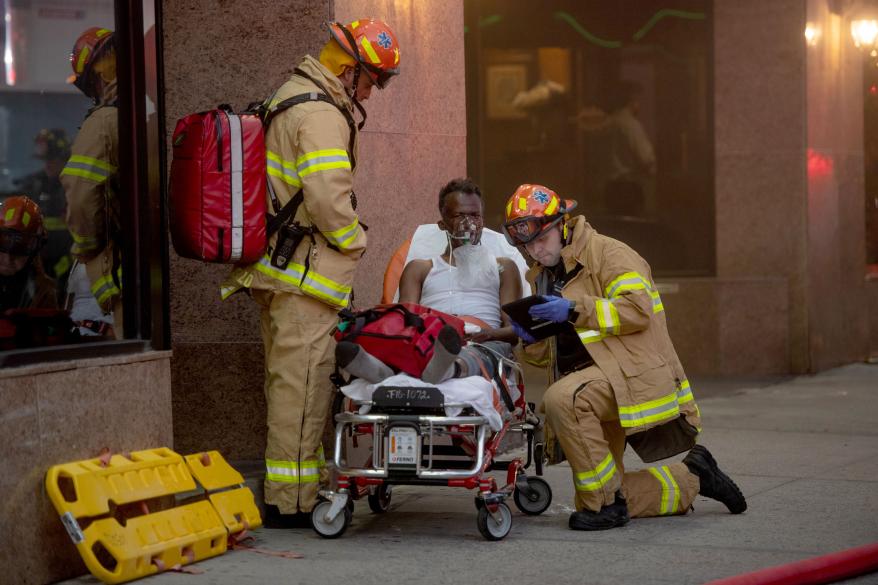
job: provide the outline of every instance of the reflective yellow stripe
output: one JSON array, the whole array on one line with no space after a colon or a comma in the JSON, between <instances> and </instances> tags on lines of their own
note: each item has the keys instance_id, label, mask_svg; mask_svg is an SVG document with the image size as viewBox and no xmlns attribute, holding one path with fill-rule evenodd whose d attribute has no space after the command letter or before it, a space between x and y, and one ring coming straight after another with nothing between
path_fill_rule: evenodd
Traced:
<instances>
[{"instance_id":1,"label":"reflective yellow stripe","mask_svg":"<svg viewBox=\"0 0 878 585\"><path fill-rule=\"evenodd\" d=\"M266 166L268 175L276 177L287 183L296 187L301 187L301 182L297 173L294 162L286 161L272 151L266 151Z\"/></svg>"},{"instance_id":2,"label":"reflective yellow stripe","mask_svg":"<svg viewBox=\"0 0 878 585\"><path fill-rule=\"evenodd\" d=\"M266 459L266 479L282 483L299 483L299 468L298 463L294 461Z\"/></svg>"},{"instance_id":3,"label":"reflective yellow stripe","mask_svg":"<svg viewBox=\"0 0 878 585\"><path fill-rule=\"evenodd\" d=\"M266 255L257 263L253 265L256 270L268 276L290 284L298 288L310 295L336 306L345 308L348 304L352 287L339 284L311 270L304 278L305 270L304 266L291 262L284 271L270 265L270 257Z\"/></svg>"},{"instance_id":4,"label":"reflective yellow stripe","mask_svg":"<svg viewBox=\"0 0 878 585\"><path fill-rule=\"evenodd\" d=\"M77 176L91 180L100 183L106 180L107 176L102 175L85 170L82 169L65 167L62 171L61 175Z\"/></svg>"},{"instance_id":5,"label":"reflective yellow stripe","mask_svg":"<svg viewBox=\"0 0 878 585\"><path fill-rule=\"evenodd\" d=\"M364 35L361 39L361 44L364 49L371 60L372 64L380 64L380 60L377 54L369 41Z\"/></svg>"},{"instance_id":6,"label":"reflective yellow stripe","mask_svg":"<svg viewBox=\"0 0 878 585\"><path fill-rule=\"evenodd\" d=\"M294 484L309 483L317 483L319 480L319 471L322 466L320 460L306 460L301 462L286 460L278 460L266 459L266 478L271 481Z\"/></svg>"},{"instance_id":7,"label":"reflective yellow stripe","mask_svg":"<svg viewBox=\"0 0 878 585\"><path fill-rule=\"evenodd\" d=\"M355 21L350 24L351 29L354 30L360 25L360 23L359 21Z\"/></svg>"},{"instance_id":8,"label":"reflective yellow stripe","mask_svg":"<svg viewBox=\"0 0 878 585\"><path fill-rule=\"evenodd\" d=\"M618 335L621 333L621 324L618 312L612 301L603 299L596 299L595 304L595 309L598 320L600 331L607 334Z\"/></svg>"},{"instance_id":9,"label":"reflective yellow stripe","mask_svg":"<svg viewBox=\"0 0 878 585\"><path fill-rule=\"evenodd\" d=\"M638 273L634 272L629 272L623 274L615 279L606 287L605 291L607 298L614 298L626 292L636 290L643 290L652 291L652 287L648 280Z\"/></svg>"},{"instance_id":10,"label":"reflective yellow stripe","mask_svg":"<svg viewBox=\"0 0 878 585\"><path fill-rule=\"evenodd\" d=\"M640 426L664 420L669 420L679 416L679 405L677 397L676 389L674 392L658 399L639 404L628 406L618 406L621 426L629 428Z\"/></svg>"},{"instance_id":11,"label":"reflective yellow stripe","mask_svg":"<svg viewBox=\"0 0 878 585\"><path fill-rule=\"evenodd\" d=\"M299 287L305 270L304 266L291 262L284 271L275 267L271 266L269 257L265 256L253 266L256 270L268 276Z\"/></svg>"},{"instance_id":12,"label":"reflective yellow stripe","mask_svg":"<svg viewBox=\"0 0 878 585\"><path fill-rule=\"evenodd\" d=\"M116 167L104 161L91 157L80 155L72 155L61 172L61 175L79 176L99 183L104 182L112 173L116 171Z\"/></svg>"},{"instance_id":13,"label":"reflective yellow stripe","mask_svg":"<svg viewBox=\"0 0 878 585\"><path fill-rule=\"evenodd\" d=\"M656 313L662 312L664 309L663 304L659 295L658 291L650 291L650 296L652 297L653 305L653 312Z\"/></svg>"},{"instance_id":14,"label":"reflective yellow stripe","mask_svg":"<svg viewBox=\"0 0 878 585\"><path fill-rule=\"evenodd\" d=\"M74 241L75 242L83 244L89 244L96 243L96 238L89 236L80 235L76 233L71 230L70 233Z\"/></svg>"},{"instance_id":15,"label":"reflective yellow stripe","mask_svg":"<svg viewBox=\"0 0 878 585\"><path fill-rule=\"evenodd\" d=\"M694 399L688 379L684 379L677 388L678 404L684 404L693 400Z\"/></svg>"},{"instance_id":16,"label":"reflective yellow stripe","mask_svg":"<svg viewBox=\"0 0 878 585\"><path fill-rule=\"evenodd\" d=\"M662 484L662 493L660 507L660 515L670 515L678 512L680 501L680 493L678 485L673 476L668 466L662 466L657 468L653 467L648 468L649 472Z\"/></svg>"},{"instance_id":17,"label":"reflective yellow stripe","mask_svg":"<svg viewBox=\"0 0 878 585\"><path fill-rule=\"evenodd\" d=\"M346 248L356 236L358 232L358 218L354 218L356 219L349 225L334 231L322 232L326 238L340 248Z\"/></svg>"},{"instance_id":18,"label":"reflective yellow stripe","mask_svg":"<svg viewBox=\"0 0 878 585\"><path fill-rule=\"evenodd\" d=\"M56 278L59 278L68 272L71 265L70 256L66 255L60 258L55 264L52 269Z\"/></svg>"},{"instance_id":19,"label":"reflective yellow stripe","mask_svg":"<svg viewBox=\"0 0 878 585\"><path fill-rule=\"evenodd\" d=\"M330 157L348 157L347 151L340 149L326 149L322 150L314 151L305 154L297 158L295 165L299 167L303 163L317 158Z\"/></svg>"},{"instance_id":20,"label":"reflective yellow stripe","mask_svg":"<svg viewBox=\"0 0 878 585\"><path fill-rule=\"evenodd\" d=\"M110 172L116 172L116 167L109 163L99 159L92 157L81 155L72 155L68 161L68 163L73 162L86 164Z\"/></svg>"},{"instance_id":21,"label":"reflective yellow stripe","mask_svg":"<svg viewBox=\"0 0 878 585\"><path fill-rule=\"evenodd\" d=\"M63 219L59 217L45 217L43 221L45 226L47 230L52 231L66 231L67 229L66 225Z\"/></svg>"},{"instance_id":22,"label":"reflective yellow stripe","mask_svg":"<svg viewBox=\"0 0 878 585\"><path fill-rule=\"evenodd\" d=\"M336 161L334 162L327 162L310 166L299 173L301 178L317 172L335 169L351 169L351 165L349 161Z\"/></svg>"},{"instance_id":23,"label":"reflective yellow stripe","mask_svg":"<svg viewBox=\"0 0 878 585\"><path fill-rule=\"evenodd\" d=\"M558 206L558 198L552 198L552 199L547 207L545 211L545 215L551 215L554 213Z\"/></svg>"},{"instance_id":24,"label":"reflective yellow stripe","mask_svg":"<svg viewBox=\"0 0 878 585\"><path fill-rule=\"evenodd\" d=\"M341 149L324 149L326 150L313 151L299 157L296 161L296 167L299 177L304 177L313 173L326 170L341 168L351 170L350 160L346 151Z\"/></svg>"},{"instance_id":25,"label":"reflective yellow stripe","mask_svg":"<svg viewBox=\"0 0 878 585\"><path fill-rule=\"evenodd\" d=\"M616 466L612 456L612 454L608 454L594 470L579 473L575 474L575 479L574 481L576 489L582 491L595 491L606 485L615 474L616 470Z\"/></svg>"},{"instance_id":26,"label":"reflective yellow stripe","mask_svg":"<svg viewBox=\"0 0 878 585\"><path fill-rule=\"evenodd\" d=\"M321 466L319 460L305 460L300 463L300 483L315 483L319 481L319 470Z\"/></svg>"},{"instance_id":27,"label":"reflective yellow stripe","mask_svg":"<svg viewBox=\"0 0 878 585\"><path fill-rule=\"evenodd\" d=\"M92 292L99 305L104 305L113 297L121 294L121 290L114 283L112 276L106 275L96 281L91 287Z\"/></svg>"},{"instance_id":28,"label":"reflective yellow stripe","mask_svg":"<svg viewBox=\"0 0 878 585\"><path fill-rule=\"evenodd\" d=\"M326 278L312 271L307 274L300 288L309 294L336 306L343 308L348 305L350 293L351 289L337 284Z\"/></svg>"},{"instance_id":29,"label":"reflective yellow stripe","mask_svg":"<svg viewBox=\"0 0 878 585\"><path fill-rule=\"evenodd\" d=\"M609 336L599 331L582 329L577 329L577 333L579 337L583 344L587 344L597 342L604 339Z\"/></svg>"},{"instance_id":30,"label":"reflective yellow stripe","mask_svg":"<svg viewBox=\"0 0 878 585\"><path fill-rule=\"evenodd\" d=\"M8 209L6 212L5 216L5 220L6 222L10 222L13 218L15 214L15 209Z\"/></svg>"},{"instance_id":31,"label":"reflective yellow stripe","mask_svg":"<svg viewBox=\"0 0 878 585\"><path fill-rule=\"evenodd\" d=\"M31 215L28 212L24 211L22 215L22 223L25 228L29 225L31 219Z\"/></svg>"},{"instance_id":32,"label":"reflective yellow stripe","mask_svg":"<svg viewBox=\"0 0 878 585\"><path fill-rule=\"evenodd\" d=\"M527 209L527 201L525 197L523 197L519 196L518 201L518 209L521 211L526 211Z\"/></svg>"},{"instance_id":33,"label":"reflective yellow stripe","mask_svg":"<svg viewBox=\"0 0 878 585\"><path fill-rule=\"evenodd\" d=\"M230 286L226 287L221 287L220 290L221 300L225 300L234 293L242 287L239 286Z\"/></svg>"},{"instance_id":34,"label":"reflective yellow stripe","mask_svg":"<svg viewBox=\"0 0 878 585\"><path fill-rule=\"evenodd\" d=\"M507 202L506 211L506 218L509 219L512 213L512 201Z\"/></svg>"},{"instance_id":35,"label":"reflective yellow stripe","mask_svg":"<svg viewBox=\"0 0 878 585\"><path fill-rule=\"evenodd\" d=\"M90 52L90 48L86 44L82 49L76 64L76 72L80 75L84 70L84 66L86 62L88 56Z\"/></svg>"}]
</instances>

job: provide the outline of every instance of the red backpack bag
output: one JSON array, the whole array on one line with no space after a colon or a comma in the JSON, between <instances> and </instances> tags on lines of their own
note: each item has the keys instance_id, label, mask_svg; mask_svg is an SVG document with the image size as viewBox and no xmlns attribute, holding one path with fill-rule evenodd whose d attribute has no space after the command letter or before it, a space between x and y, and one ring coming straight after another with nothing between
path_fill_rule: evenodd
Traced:
<instances>
[{"instance_id":1,"label":"red backpack bag","mask_svg":"<svg viewBox=\"0 0 878 585\"><path fill-rule=\"evenodd\" d=\"M236 114L229 105L220 105L217 109L188 115L178 120L173 136L173 158L170 175L169 198L170 230L174 249L180 256L213 263L249 264L258 261L266 251L268 237L293 218L304 197L301 188L283 208L267 180L265 130L276 115L289 108L302 103L320 101L333 105L346 117L350 131L349 150L352 150L356 133L354 120L349 112L337 104L325 93L315 91L287 98L269 110L262 104L254 103L244 112ZM272 202L273 214L267 215L266 193ZM296 74L308 76L297 69Z\"/></svg>"},{"instance_id":2,"label":"red backpack bag","mask_svg":"<svg viewBox=\"0 0 878 585\"><path fill-rule=\"evenodd\" d=\"M172 242L179 255L208 262L229 263L253 263L265 253L266 239L266 157L262 119L253 114L235 114L228 106L187 116L178 121L173 137L173 160L171 169L169 205Z\"/></svg>"},{"instance_id":3,"label":"red backpack bag","mask_svg":"<svg viewBox=\"0 0 878 585\"><path fill-rule=\"evenodd\" d=\"M394 369L419 378L433 354L433 347L439 332L446 325L451 325L464 339L464 322L457 317L415 303L396 303L376 306L370 309L357 312L344 310L339 313L341 319L335 334L336 341L347 341L356 343L369 353Z\"/></svg>"}]
</instances>

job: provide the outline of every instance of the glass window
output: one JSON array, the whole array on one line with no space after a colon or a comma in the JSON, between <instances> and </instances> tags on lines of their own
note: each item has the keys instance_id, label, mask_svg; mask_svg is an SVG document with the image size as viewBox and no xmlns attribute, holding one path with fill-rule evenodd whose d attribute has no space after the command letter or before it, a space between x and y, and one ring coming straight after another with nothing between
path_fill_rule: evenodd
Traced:
<instances>
[{"instance_id":1,"label":"glass window","mask_svg":"<svg viewBox=\"0 0 878 585\"><path fill-rule=\"evenodd\" d=\"M106 0L2 0L5 25L0 33L4 51L0 81L0 365L73 357L98 344L116 345L99 353L132 348L120 340L150 338L150 299L143 296L141 273L162 275L163 256L134 243L127 234L140 233L154 248L161 245L161 221L139 216L144 202L159 198L158 182L136 176L130 170L162 167L161 131L153 99L144 94L156 89L154 5ZM160 270L149 271L151 261ZM126 316L135 322L125 325Z\"/></svg>"},{"instance_id":2,"label":"glass window","mask_svg":"<svg viewBox=\"0 0 878 585\"><path fill-rule=\"evenodd\" d=\"M468 168L486 193L486 219L493 228L502 223L504 203L519 183L541 183L578 202L579 209L599 231L629 243L649 261L656 275L711 275L715 270L714 246L713 153L710 53L711 25L710 3L705 0L678 1L671 9L662 2L645 0L618 2L557 0L535 3L522 0L469 0L465 3L467 68Z\"/></svg>"}]
</instances>

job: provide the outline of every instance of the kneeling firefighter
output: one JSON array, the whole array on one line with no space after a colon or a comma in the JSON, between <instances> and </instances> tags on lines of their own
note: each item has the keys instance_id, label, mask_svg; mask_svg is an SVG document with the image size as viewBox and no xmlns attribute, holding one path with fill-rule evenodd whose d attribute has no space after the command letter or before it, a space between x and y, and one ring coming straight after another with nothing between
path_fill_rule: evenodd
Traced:
<instances>
[{"instance_id":1,"label":"kneeling firefighter","mask_svg":"<svg viewBox=\"0 0 878 585\"><path fill-rule=\"evenodd\" d=\"M327 478L321 441L329 418L333 396L334 342L330 334L338 322L337 312L350 304L355 268L366 247L366 234L359 221L353 189L358 132L366 118L360 102L368 98L374 85L383 90L399 72L400 48L392 29L380 20L362 19L346 25L330 23L330 37L318 59L306 55L287 82L264 104L271 122L266 132L268 202L277 217L289 218L269 241L268 253L257 263L234 270L221 289L223 298L246 286L261 310L261 329L265 351L265 388L267 407L266 475L265 479L266 527L306 527L321 485ZM354 107L364 116L360 123L354 123Z\"/></svg>"},{"instance_id":2,"label":"kneeling firefighter","mask_svg":"<svg viewBox=\"0 0 878 585\"><path fill-rule=\"evenodd\" d=\"M524 184L517 189L506 204L504 232L512 244L522 246L535 262L527 276L535 295L543 295L543 302L528 309L532 318L566 324L557 335L539 342L517 323L513 327L524 342L528 361L550 368L552 382L543 400L549 429L571 464L575 493L575 511L568 520L570 528L578 530L601 530L625 525L631 517L686 514L697 493L723 502L733 514L744 512L747 503L737 486L720 470L708 450L694 442L700 430L700 416L689 383L668 334L664 309L646 261L624 243L597 233L582 216L569 217L577 203L562 199L546 186ZM624 473L622 457L627 441L645 462L658 461L689 450L683 461Z\"/></svg>"}]
</instances>

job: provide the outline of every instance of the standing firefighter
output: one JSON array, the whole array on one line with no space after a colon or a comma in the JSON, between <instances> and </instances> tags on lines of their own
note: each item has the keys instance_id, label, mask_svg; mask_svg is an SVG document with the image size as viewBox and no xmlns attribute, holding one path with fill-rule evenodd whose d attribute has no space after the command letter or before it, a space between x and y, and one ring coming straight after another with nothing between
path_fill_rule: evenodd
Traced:
<instances>
[{"instance_id":1,"label":"standing firefighter","mask_svg":"<svg viewBox=\"0 0 878 585\"><path fill-rule=\"evenodd\" d=\"M531 317L566 324L557 335L539 343L517 323L515 327L533 361L550 368L552 380L544 399L548 425L570 462L576 494L576 510L569 519L570 528L578 530L601 530L625 525L630 518L687 513L697 493L723 502L733 514L745 511L746 501L738 488L718 467L708 450L694 442L700 428L700 416L687 379L669 337L662 302L654 284L648 264L626 244L597 233L582 216L569 218L576 202L559 198L555 192L540 185L521 185L507 202L505 230L509 240L525 249L536 262L527 275L535 294L542 295L544 302L529 308ZM689 450L683 461L634 472L624 472L622 455L627 441L644 461L653 462Z\"/></svg>"},{"instance_id":2,"label":"standing firefighter","mask_svg":"<svg viewBox=\"0 0 878 585\"><path fill-rule=\"evenodd\" d=\"M270 239L268 253L257 263L234 271L222 289L223 298L246 286L261 309L261 329L264 342L268 433L266 451L265 499L267 506L266 526L300 526L316 503L321 480L325 478L321 439L330 414L333 388L329 378L334 369L331 332L336 323L338 310L349 305L355 268L366 247L366 235L355 210L356 200L352 192L359 125L354 123L354 107L365 117L365 112L359 102L369 97L373 86L384 88L399 71L399 47L394 33L384 22L365 18L346 25L335 23L329 25L331 37L317 59L306 55L290 78L266 103L271 122L266 134L267 168L269 179L269 203L277 213L292 200L301 199L291 219ZM312 99L280 111L285 100L310 94Z\"/></svg>"},{"instance_id":3,"label":"standing firefighter","mask_svg":"<svg viewBox=\"0 0 878 585\"><path fill-rule=\"evenodd\" d=\"M60 176L67 197L67 226L73 239L72 253L75 259L85 264L92 292L104 312L113 311L116 336L122 336L122 318L120 216L117 180L118 154L118 135L116 61L113 31L95 27L85 31L77 40L71 54L71 63L74 73L68 80L93 101L94 105L89 111L72 146L72 153Z\"/></svg>"}]
</instances>

